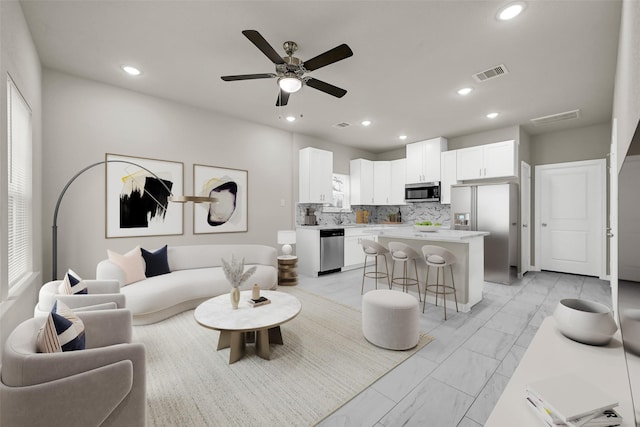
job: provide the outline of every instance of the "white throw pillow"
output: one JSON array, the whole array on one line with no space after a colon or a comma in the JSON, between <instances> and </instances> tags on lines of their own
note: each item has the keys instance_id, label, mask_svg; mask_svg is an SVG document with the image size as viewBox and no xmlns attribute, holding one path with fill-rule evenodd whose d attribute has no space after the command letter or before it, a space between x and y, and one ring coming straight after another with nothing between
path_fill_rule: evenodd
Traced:
<instances>
[{"instance_id":1,"label":"white throw pillow","mask_svg":"<svg viewBox=\"0 0 640 427\"><path fill-rule=\"evenodd\" d=\"M123 255L107 249L108 259L119 267L125 272L126 280L125 286L126 285L145 279L145 266L141 251L140 246L136 246L135 248Z\"/></svg>"}]
</instances>

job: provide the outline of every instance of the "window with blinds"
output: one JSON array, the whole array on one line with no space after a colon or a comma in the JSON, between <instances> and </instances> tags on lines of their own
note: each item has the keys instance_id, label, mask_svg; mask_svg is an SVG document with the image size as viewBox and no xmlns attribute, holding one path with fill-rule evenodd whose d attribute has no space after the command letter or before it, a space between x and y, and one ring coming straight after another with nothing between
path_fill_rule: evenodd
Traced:
<instances>
[{"instance_id":1,"label":"window with blinds","mask_svg":"<svg viewBox=\"0 0 640 427\"><path fill-rule=\"evenodd\" d=\"M9 289L16 284L32 270L32 187L31 183L32 171L32 133L31 110L12 80L9 77L7 85L8 149L8 247L8 277Z\"/></svg>"}]
</instances>

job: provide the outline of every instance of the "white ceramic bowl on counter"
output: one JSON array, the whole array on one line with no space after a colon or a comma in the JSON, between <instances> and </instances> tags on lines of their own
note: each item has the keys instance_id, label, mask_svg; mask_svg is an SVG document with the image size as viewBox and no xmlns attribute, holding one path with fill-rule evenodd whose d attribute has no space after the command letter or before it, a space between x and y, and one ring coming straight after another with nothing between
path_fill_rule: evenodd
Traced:
<instances>
[{"instance_id":1,"label":"white ceramic bowl on counter","mask_svg":"<svg viewBox=\"0 0 640 427\"><path fill-rule=\"evenodd\" d=\"M618 328L613 318L610 308L605 305L592 301L580 299L562 299L558 304L553 315L556 321L558 329L563 335L571 339L585 344L596 345L607 345Z\"/></svg>"},{"instance_id":2,"label":"white ceramic bowl on counter","mask_svg":"<svg viewBox=\"0 0 640 427\"><path fill-rule=\"evenodd\" d=\"M414 224L414 229L418 230L416 231L427 232L433 232L437 231L440 227L441 226L431 225L433 226L420 225Z\"/></svg>"}]
</instances>

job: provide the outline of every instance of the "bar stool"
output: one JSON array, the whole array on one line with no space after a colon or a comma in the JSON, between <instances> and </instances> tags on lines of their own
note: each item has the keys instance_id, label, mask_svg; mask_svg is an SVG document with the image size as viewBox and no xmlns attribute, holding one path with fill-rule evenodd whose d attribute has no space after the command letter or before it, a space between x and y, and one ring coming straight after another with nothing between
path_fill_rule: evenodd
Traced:
<instances>
[{"instance_id":1,"label":"bar stool","mask_svg":"<svg viewBox=\"0 0 640 427\"><path fill-rule=\"evenodd\" d=\"M422 256L414 249L406 244L398 242L389 242L388 247L392 257L393 262L392 266L391 285L398 285L402 286L404 292L408 292L408 286L416 285L418 289L418 293L419 301L421 301L420 283L418 278L417 261ZM402 276L398 277L395 276L395 270L396 262L401 262L403 267ZM408 277L408 264L413 261L415 273L415 277Z\"/></svg>"},{"instance_id":2,"label":"bar stool","mask_svg":"<svg viewBox=\"0 0 640 427\"><path fill-rule=\"evenodd\" d=\"M375 286L377 290L377 284L379 279L387 278L389 289L391 289L391 284L389 280L388 268L386 254L390 253L387 248L375 241L367 239L362 239L361 243L365 256L365 260L363 269L363 273L361 294L363 295L365 278L371 278L375 279ZM367 271L367 261L369 257L373 257L375 260L374 271ZM384 264L386 273L379 270L379 260L380 258L384 259Z\"/></svg>"},{"instance_id":3,"label":"bar stool","mask_svg":"<svg viewBox=\"0 0 640 427\"><path fill-rule=\"evenodd\" d=\"M427 271L425 285L425 297L423 303L423 314L425 309L427 297L427 291L434 293L436 300L436 307L438 304L438 295L442 295L444 308L444 320L446 320L446 296L453 293L456 306L456 311L458 311L458 307L455 283L453 272L453 266L457 261L456 256L446 249L438 246L424 245L422 251L427 267ZM436 267L437 276L435 284L429 284L429 275L430 267ZM450 267L452 285L446 285L445 272L446 266ZM439 275L441 269L443 274L442 284L439 283Z\"/></svg>"}]
</instances>

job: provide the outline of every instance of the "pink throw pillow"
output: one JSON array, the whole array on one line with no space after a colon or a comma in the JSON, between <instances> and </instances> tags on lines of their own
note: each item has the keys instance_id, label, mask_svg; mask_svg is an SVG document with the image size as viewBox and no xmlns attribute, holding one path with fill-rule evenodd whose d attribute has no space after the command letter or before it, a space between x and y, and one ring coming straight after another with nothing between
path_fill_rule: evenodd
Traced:
<instances>
[{"instance_id":1,"label":"pink throw pillow","mask_svg":"<svg viewBox=\"0 0 640 427\"><path fill-rule=\"evenodd\" d=\"M135 248L123 255L120 254L107 249L108 259L119 267L125 272L126 280L125 286L126 285L145 279L145 267L141 252L140 246L136 246Z\"/></svg>"}]
</instances>

